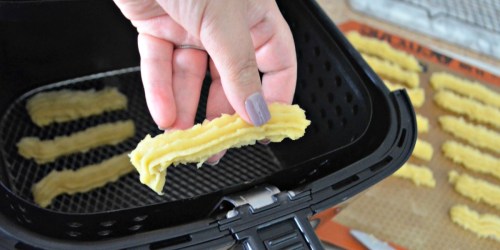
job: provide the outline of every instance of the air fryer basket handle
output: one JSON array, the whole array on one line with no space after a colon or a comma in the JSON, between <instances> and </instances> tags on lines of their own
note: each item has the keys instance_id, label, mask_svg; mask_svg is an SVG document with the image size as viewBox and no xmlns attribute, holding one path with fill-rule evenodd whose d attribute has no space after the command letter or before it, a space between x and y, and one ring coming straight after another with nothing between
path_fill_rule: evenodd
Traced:
<instances>
[{"instance_id":1,"label":"air fryer basket handle","mask_svg":"<svg viewBox=\"0 0 500 250\"><path fill-rule=\"evenodd\" d=\"M289 215L289 216L280 218L245 230L237 233L234 235L246 249L268 249L272 250L285 249L323 249L322 245L317 237L311 224L308 219L308 214L312 213L306 209Z\"/></svg>"}]
</instances>

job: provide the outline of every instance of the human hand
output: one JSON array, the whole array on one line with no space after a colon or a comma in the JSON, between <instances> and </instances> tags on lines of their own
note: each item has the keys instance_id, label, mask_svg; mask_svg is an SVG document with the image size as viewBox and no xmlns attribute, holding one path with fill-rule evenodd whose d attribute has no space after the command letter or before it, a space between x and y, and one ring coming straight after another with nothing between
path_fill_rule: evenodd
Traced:
<instances>
[{"instance_id":1,"label":"human hand","mask_svg":"<svg viewBox=\"0 0 500 250\"><path fill-rule=\"evenodd\" d=\"M124 15L129 19L139 32L138 43L141 60L141 71L148 107L154 120L161 129L185 129L193 126L203 81L208 63L212 78L207 104L206 118L210 120L219 116L223 113L232 114L235 110L246 122L259 126L267 122L270 117L266 102L292 103L296 80L296 60L293 37L274 0L114 0ZM206 161L215 165L224 153L224 151ZM259 75L259 69L263 73L262 84ZM207 61L207 52L211 59Z\"/></svg>"}]
</instances>

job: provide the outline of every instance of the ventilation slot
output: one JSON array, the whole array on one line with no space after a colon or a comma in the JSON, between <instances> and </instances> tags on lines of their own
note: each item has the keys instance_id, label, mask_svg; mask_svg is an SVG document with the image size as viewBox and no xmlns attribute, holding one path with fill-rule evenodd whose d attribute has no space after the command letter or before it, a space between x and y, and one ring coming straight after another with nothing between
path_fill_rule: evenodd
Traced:
<instances>
[{"instance_id":1,"label":"ventilation slot","mask_svg":"<svg viewBox=\"0 0 500 250\"><path fill-rule=\"evenodd\" d=\"M406 129L403 129L401 133L400 139L399 139L398 143L398 147L401 148L406 138Z\"/></svg>"},{"instance_id":2,"label":"ventilation slot","mask_svg":"<svg viewBox=\"0 0 500 250\"><path fill-rule=\"evenodd\" d=\"M370 168L371 171L374 172L375 172L383 168L384 167L393 160L393 157L389 156L388 156L381 161L377 163L371 167Z\"/></svg>"},{"instance_id":3,"label":"ventilation slot","mask_svg":"<svg viewBox=\"0 0 500 250\"><path fill-rule=\"evenodd\" d=\"M357 175L353 175L331 186L333 190L339 190L345 188L355 182L359 180L359 177Z\"/></svg>"}]
</instances>

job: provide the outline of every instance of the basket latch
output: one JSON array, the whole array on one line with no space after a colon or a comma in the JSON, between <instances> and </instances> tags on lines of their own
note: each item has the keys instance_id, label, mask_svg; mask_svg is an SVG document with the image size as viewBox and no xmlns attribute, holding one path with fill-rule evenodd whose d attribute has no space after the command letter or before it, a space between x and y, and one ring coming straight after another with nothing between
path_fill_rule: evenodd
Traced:
<instances>
[{"instance_id":1,"label":"basket latch","mask_svg":"<svg viewBox=\"0 0 500 250\"><path fill-rule=\"evenodd\" d=\"M277 201L273 195L280 193L280 191L277 187L269 185L261 186L250 190L246 192L226 196L223 200L232 204L235 208L247 204L251 207L252 210L256 210L272 204ZM233 218L236 214L236 210L230 210L227 214L227 218Z\"/></svg>"}]
</instances>

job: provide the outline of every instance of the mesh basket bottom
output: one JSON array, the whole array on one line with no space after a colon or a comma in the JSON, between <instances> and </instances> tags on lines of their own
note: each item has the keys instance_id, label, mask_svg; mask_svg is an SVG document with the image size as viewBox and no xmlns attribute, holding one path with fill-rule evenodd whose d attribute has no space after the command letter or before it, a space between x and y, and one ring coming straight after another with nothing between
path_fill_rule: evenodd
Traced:
<instances>
[{"instance_id":1,"label":"mesh basket bottom","mask_svg":"<svg viewBox=\"0 0 500 250\"><path fill-rule=\"evenodd\" d=\"M7 110L0 121L0 152L3 162L1 176L5 183L15 194L28 201L32 201L31 189L34 184L54 169L76 169L91 164L97 163L118 154L132 150L146 134L154 135L161 133L149 115L144 96L138 67L85 77L45 86L34 90L18 98ZM269 148L263 145L255 145L238 149L230 150L217 166L204 166L198 169L195 165L181 165L169 168L163 196L159 196L138 181L138 173L132 173L119 179L118 181L86 193L71 195L61 195L47 208L54 211L70 213L92 213L131 208L186 199L218 191L258 180L280 170L281 166ZM32 123L25 108L26 100L38 92L65 89L101 89L105 87L117 87L128 99L128 110L116 111L71 122L55 124L40 128ZM24 159L18 154L16 144L24 136L35 136L46 139L61 135L66 135L98 124L126 119L132 119L137 127L135 136L115 146L105 146L82 153L59 158L55 162L39 166L33 161ZM206 102L207 85L205 84L196 120L203 121Z\"/></svg>"}]
</instances>

